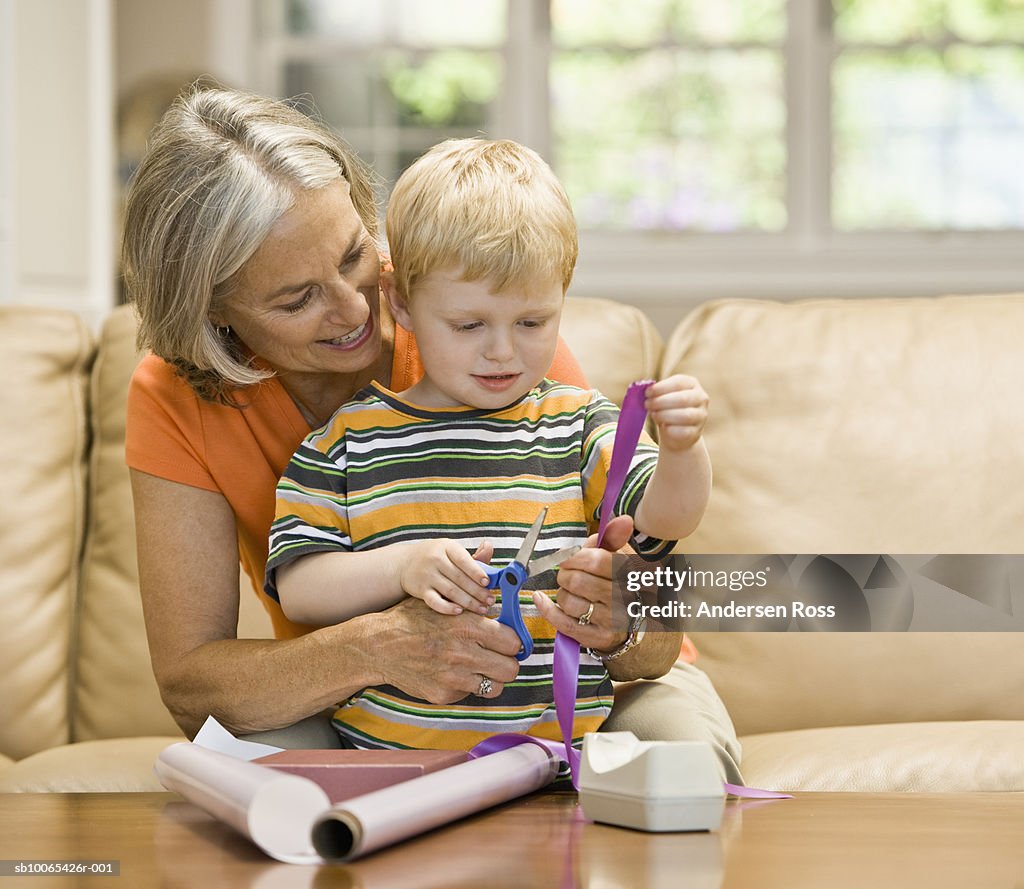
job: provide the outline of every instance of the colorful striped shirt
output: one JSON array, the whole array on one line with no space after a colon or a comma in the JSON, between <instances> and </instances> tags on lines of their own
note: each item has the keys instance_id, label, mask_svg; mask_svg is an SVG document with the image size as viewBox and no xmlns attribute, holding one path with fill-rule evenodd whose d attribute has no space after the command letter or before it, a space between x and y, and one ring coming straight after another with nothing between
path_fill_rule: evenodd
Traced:
<instances>
[{"instance_id":1,"label":"colorful striped shirt","mask_svg":"<svg viewBox=\"0 0 1024 889\"><path fill-rule=\"evenodd\" d=\"M516 403L498 410L469 408L427 409L407 402L377 383L365 388L301 444L279 483L266 577L268 594L276 599L275 570L299 557L327 551L358 551L434 538L456 539L471 552L486 539L494 545L493 565L511 560L543 505L549 511L533 556L538 557L584 541L598 526L618 414L618 407L598 393L545 380ZM518 732L558 740L552 685L553 627L539 616L529 590L556 591L554 570L528 580L520 597L523 619L535 643L532 655L521 663L518 676L495 700L470 697L455 704L436 705L415 699L392 686L368 687L345 702L335 715L335 725L346 740L359 748L467 749L496 732ZM597 729L610 711L613 687L602 662L582 654L573 738ZM645 436L638 448L614 512L634 515L657 462L657 447ZM636 533L631 543L639 553L651 559L665 556L674 544ZM500 611L500 592L492 612Z\"/></svg>"}]
</instances>

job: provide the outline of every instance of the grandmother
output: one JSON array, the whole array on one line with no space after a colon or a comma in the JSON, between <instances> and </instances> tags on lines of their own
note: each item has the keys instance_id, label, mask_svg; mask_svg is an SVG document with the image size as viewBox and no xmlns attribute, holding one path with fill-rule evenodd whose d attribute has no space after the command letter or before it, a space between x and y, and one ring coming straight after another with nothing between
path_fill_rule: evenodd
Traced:
<instances>
[{"instance_id":1,"label":"grandmother","mask_svg":"<svg viewBox=\"0 0 1024 889\"><path fill-rule=\"evenodd\" d=\"M289 746L337 746L326 715L335 705L366 686L392 685L429 702L449 703L477 693L486 677L494 697L516 676L519 642L513 630L472 612L441 616L416 599L336 625L318 628L293 624L262 591L276 481L301 440L372 379L398 392L412 385L422 372L414 339L394 322L379 291L379 276L387 261L379 250L372 176L348 147L325 127L284 103L234 91L197 90L177 100L155 130L128 192L123 250L125 281L139 317L139 344L150 351L133 374L128 401L126 449L135 507L141 592L153 667L164 702L182 729L191 737L210 713L229 729ZM727 715L700 672L690 666L685 682L624 685L606 729L632 729L643 738L708 736L734 779L739 749ZM571 615L611 600L611 553L590 545L561 566L558 600ZM652 633L607 664L615 680L661 677L673 667L681 639L671 633ZM275 640L238 639L239 561L271 617ZM610 625L611 607L597 608L588 626L567 618L561 627L585 646L608 652L623 646L627 636ZM549 376L585 386L579 366L561 342ZM612 548L625 545L631 520L620 517L606 535Z\"/></svg>"}]
</instances>

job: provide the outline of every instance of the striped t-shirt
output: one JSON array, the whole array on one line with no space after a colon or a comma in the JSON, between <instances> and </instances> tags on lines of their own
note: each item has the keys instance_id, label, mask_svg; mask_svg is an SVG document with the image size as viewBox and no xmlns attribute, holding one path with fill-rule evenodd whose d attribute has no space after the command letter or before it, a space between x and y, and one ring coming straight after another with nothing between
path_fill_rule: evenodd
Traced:
<instances>
[{"instance_id":1,"label":"striped t-shirt","mask_svg":"<svg viewBox=\"0 0 1024 889\"><path fill-rule=\"evenodd\" d=\"M328 551L358 551L434 538L455 539L471 552L486 539L494 545L493 565L511 560L543 505L549 512L534 553L535 558L584 541L598 526L618 413L617 407L598 393L545 380L516 403L498 410L467 408L428 409L409 403L377 383L365 388L301 444L278 485L267 572L267 593L276 599L275 570L298 557ZM521 663L518 676L495 700L470 696L455 704L436 705L415 699L392 686L370 687L348 699L335 714L335 726L357 748L469 749L484 738L500 732L526 733L555 740L560 738L554 710L552 682L553 627L539 616L528 590L556 590L555 571L528 579L520 596L524 621L535 643L532 655ZM603 663L582 654L573 738L597 729L610 711L613 690ZM634 515L657 461L657 449L645 436L638 448L614 513ZM638 552L652 559L665 555L674 544L636 534L631 542Z\"/></svg>"}]
</instances>

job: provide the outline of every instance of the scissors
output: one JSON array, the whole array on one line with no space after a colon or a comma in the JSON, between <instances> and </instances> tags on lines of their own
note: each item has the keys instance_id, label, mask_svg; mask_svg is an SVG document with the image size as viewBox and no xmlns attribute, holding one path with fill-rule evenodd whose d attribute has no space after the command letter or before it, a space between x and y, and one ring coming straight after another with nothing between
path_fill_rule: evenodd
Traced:
<instances>
[{"instance_id":1,"label":"scissors","mask_svg":"<svg viewBox=\"0 0 1024 889\"><path fill-rule=\"evenodd\" d=\"M536 545L549 508L544 507L529 529L513 561L503 566L496 566L480 563L488 577L488 589L498 588L501 593L501 609L497 620L515 631L523 647L516 657L521 661L527 658L533 651L533 641L523 621L520 609L519 594L527 579L555 568L580 550L580 545L571 546L535 560L530 559Z\"/></svg>"}]
</instances>

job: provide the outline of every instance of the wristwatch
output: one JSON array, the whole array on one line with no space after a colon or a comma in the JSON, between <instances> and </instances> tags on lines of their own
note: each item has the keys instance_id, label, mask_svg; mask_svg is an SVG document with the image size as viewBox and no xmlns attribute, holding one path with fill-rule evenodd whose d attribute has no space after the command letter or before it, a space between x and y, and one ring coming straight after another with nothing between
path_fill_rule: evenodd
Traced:
<instances>
[{"instance_id":1,"label":"wristwatch","mask_svg":"<svg viewBox=\"0 0 1024 889\"><path fill-rule=\"evenodd\" d=\"M616 659L638 645L643 639L645 634L647 621L646 614L642 613L638 616L631 619L626 639L616 648L609 652L602 652L590 648L586 649L587 654L603 663Z\"/></svg>"}]
</instances>

